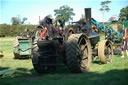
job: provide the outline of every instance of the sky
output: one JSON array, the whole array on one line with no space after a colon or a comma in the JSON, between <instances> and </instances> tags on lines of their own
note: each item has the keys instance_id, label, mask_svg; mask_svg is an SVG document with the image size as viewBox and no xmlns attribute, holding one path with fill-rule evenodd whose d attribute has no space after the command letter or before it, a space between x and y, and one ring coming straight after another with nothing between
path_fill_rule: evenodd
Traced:
<instances>
[{"instance_id":1,"label":"sky","mask_svg":"<svg viewBox=\"0 0 128 85\"><path fill-rule=\"evenodd\" d=\"M104 0L0 0L0 24L5 24L3 23L10 24L11 24L11 18L14 17L21 17L19 18L27 17L28 21L27 19L26 24L35 24L37 25L39 21L39 15L41 18L42 19L49 14L52 14L53 18L55 18L54 13L54 9L58 9L61 7L59 6L67 5L72 8L74 9L75 16L73 17L73 21L78 21L81 17L82 14L84 14L84 8L91 8L92 12L92 17L98 21L101 22L103 19L102 12L99 11L99 10L101 7L100 3L102 2L100 1L106 1ZM112 16L116 15L118 16L120 12L120 9L125 7L128 6L128 0L110 0L113 2L109 4L109 6L111 10L105 14L105 18L104 21L108 21L108 19Z\"/></svg>"}]
</instances>

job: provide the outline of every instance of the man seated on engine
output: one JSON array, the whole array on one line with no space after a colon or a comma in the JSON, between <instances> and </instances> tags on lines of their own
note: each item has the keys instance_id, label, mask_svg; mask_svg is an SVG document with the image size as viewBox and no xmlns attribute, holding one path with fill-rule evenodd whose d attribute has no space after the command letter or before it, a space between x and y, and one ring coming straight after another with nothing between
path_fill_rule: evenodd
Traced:
<instances>
[{"instance_id":1,"label":"man seated on engine","mask_svg":"<svg viewBox=\"0 0 128 85\"><path fill-rule=\"evenodd\" d=\"M52 15L49 15L45 17L42 22L41 25L44 25L42 26L46 29L48 29L48 34L49 36L47 37L51 38L53 36L52 27L53 26L52 19Z\"/></svg>"},{"instance_id":2,"label":"man seated on engine","mask_svg":"<svg viewBox=\"0 0 128 85\"><path fill-rule=\"evenodd\" d=\"M91 28L88 18L87 20L84 18L83 18L78 21L78 22L80 26L80 30L83 32L85 32L88 36L91 32Z\"/></svg>"},{"instance_id":3,"label":"man seated on engine","mask_svg":"<svg viewBox=\"0 0 128 85\"><path fill-rule=\"evenodd\" d=\"M91 35L98 35L97 32L96 26L93 26L92 30Z\"/></svg>"}]
</instances>

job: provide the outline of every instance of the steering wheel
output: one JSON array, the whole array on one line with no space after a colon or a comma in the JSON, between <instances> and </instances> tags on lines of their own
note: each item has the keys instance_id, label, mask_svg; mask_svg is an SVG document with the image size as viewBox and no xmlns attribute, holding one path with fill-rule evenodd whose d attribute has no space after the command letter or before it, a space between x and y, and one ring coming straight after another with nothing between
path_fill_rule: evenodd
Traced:
<instances>
[{"instance_id":1,"label":"steering wheel","mask_svg":"<svg viewBox=\"0 0 128 85\"><path fill-rule=\"evenodd\" d=\"M45 35L48 35L48 29L42 28L44 29L42 29L38 32L38 36L39 38L43 38L47 36Z\"/></svg>"}]
</instances>

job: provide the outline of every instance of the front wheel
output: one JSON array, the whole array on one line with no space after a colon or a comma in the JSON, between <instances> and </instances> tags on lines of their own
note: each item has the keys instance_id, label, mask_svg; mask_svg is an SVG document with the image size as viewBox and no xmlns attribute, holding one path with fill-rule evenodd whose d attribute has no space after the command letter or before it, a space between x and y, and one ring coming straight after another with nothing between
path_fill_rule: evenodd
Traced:
<instances>
[{"instance_id":1,"label":"front wheel","mask_svg":"<svg viewBox=\"0 0 128 85\"><path fill-rule=\"evenodd\" d=\"M113 51L112 47L112 43L110 41L104 40L100 42L98 48L98 55L100 59L101 63L105 64L111 62L112 62Z\"/></svg>"}]
</instances>

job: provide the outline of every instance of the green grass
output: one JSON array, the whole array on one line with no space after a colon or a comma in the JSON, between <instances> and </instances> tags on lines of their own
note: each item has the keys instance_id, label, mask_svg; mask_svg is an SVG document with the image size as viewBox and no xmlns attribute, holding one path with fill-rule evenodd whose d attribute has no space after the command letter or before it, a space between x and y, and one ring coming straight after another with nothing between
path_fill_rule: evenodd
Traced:
<instances>
[{"instance_id":1,"label":"green grass","mask_svg":"<svg viewBox=\"0 0 128 85\"><path fill-rule=\"evenodd\" d=\"M120 55L116 56L114 54L113 61L114 62L107 64L99 64L101 63L97 60L93 61L93 62L91 65L89 72L78 74L74 74L70 73L66 67L58 67L56 72L49 73L41 75L37 74L33 68L32 64L31 59L27 60L14 60L13 57L13 42L14 38L0 38L0 50L3 50L4 52L4 56L1 60L0 58L0 70L11 68L12 69L19 69L24 71L24 70L29 72L29 74L27 73L25 73L19 76L16 76L12 78L1 78L0 76L0 85L37 85L128 85L127 83L128 77L128 57L122 58L120 58ZM103 39L104 39L104 37L100 38Z\"/></svg>"},{"instance_id":2,"label":"green grass","mask_svg":"<svg viewBox=\"0 0 128 85\"><path fill-rule=\"evenodd\" d=\"M8 67L13 69L20 68L25 68L29 70L32 68L32 64L30 59L28 60L16 60L12 58L14 58L13 51L13 42L15 38L13 37L11 38L0 38L0 50L2 50L4 55L5 56L1 59L0 60L0 67Z\"/></svg>"}]
</instances>

